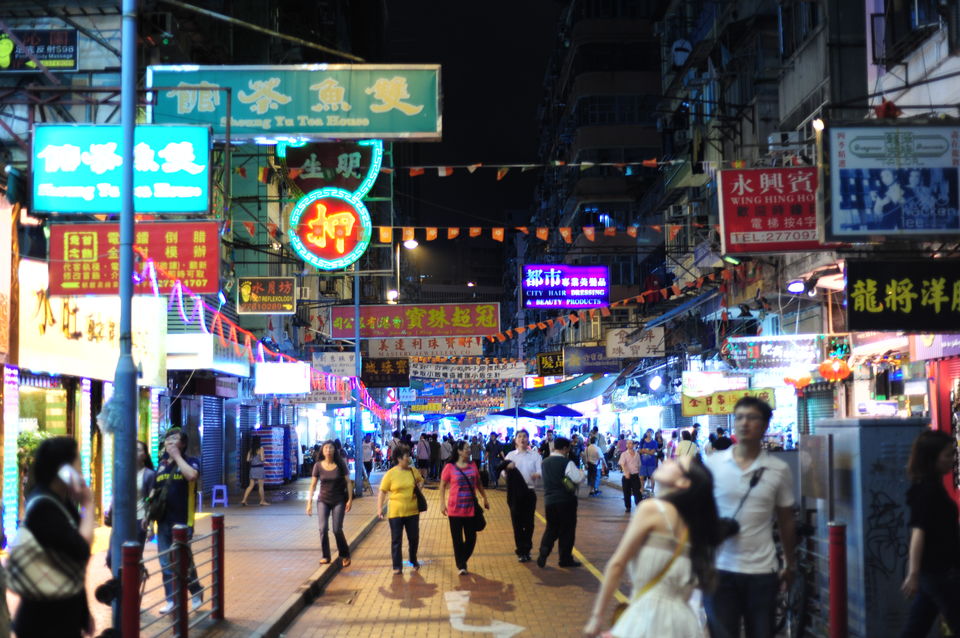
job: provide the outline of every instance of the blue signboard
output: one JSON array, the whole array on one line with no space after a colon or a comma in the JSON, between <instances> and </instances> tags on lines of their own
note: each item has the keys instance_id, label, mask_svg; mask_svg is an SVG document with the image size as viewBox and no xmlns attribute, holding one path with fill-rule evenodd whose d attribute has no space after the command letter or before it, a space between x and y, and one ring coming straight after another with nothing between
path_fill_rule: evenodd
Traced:
<instances>
[{"instance_id":1,"label":"blue signboard","mask_svg":"<svg viewBox=\"0 0 960 638\"><path fill-rule=\"evenodd\" d=\"M34 132L32 165L33 181L33 210L38 212L119 214L122 156L121 157L122 127L109 125L37 125ZM134 185L135 211L139 213L207 213L209 206L210 184L210 129L205 126L137 126L135 132L135 164Z\"/></svg>"},{"instance_id":2,"label":"blue signboard","mask_svg":"<svg viewBox=\"0 0 960 638\"><path fill-rule=\"evenodd\" d=\"M620 371L624 361L607 357L605 346L565 346L563 350L563 361L565 374L615 373Z\"/></svg>"}]
</instances>

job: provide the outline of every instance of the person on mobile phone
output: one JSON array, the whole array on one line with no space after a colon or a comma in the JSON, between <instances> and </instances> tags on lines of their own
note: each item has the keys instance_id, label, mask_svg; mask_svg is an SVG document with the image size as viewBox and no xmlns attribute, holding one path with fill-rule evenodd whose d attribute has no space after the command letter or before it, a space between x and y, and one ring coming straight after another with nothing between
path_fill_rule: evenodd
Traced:
<instances>
[{"instance_id":1,"label":"person on mobile phone","mask_svg":"<svg viewBox=\"0 0 960 638\"><path fill-rule=\"evenodd\" d=\"M196 504L196 487L200 479L200 460L186 455L188 435L179 428L171 428L164 436L164 451L160 461L155 480L155 493L163 492L164 483L166 501L163 514L157 522L156 534L167 602L158 611L163 615L174 609L175 576L171 555L165 551L173 545L173 527L178 524L188 525L188 539L192 537ZM192 608L197 610L203 603L202 588L197 577L196 568L191 554L188 578L188 588L192 595Z\"/></svg>"},{"instance_id":2,"label":"person on mobile phone","mask_svg":"<svg viewBox=\"0 0 960 638\"><path fill-rule=\"evenodd\" d=\"M89 560L94 528L92 493L83 480L80 470L80 461L77 441L71 437L60 436L44 440L36 450L33 471L35 487L27 497L23 524L46 551L53 552L76 567L76 577L82 580ZM35 600L22 595L12 624L19 638L78 638L83 635L93 635L94 628L85 590L69 597L55 600ZM0 623L8 625L5 635L9 635L9 618L4 597L0 611Z\"/></svg>"}]
</instances>

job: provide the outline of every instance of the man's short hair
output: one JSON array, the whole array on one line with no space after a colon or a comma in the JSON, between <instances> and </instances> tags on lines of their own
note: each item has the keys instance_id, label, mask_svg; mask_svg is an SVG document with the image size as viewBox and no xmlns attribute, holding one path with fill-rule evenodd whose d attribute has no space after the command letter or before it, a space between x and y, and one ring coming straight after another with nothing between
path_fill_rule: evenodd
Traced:
<instances>
[{"instance_id":1,"label":"man's short hair","mask_svg":"<svg viewBox=\"0 0 960 638\"><path fill-rule=\"evenodd\" d=\"M529 440L529 432L524 428L520 428L522 429L519 429L515 432L514 437L515 438L522 433L523 434L527 435L527 436Z\"/></svg>"},{"instance_id":2,"label":"man's short hair","mask_svg":"<svg viewBox=\"0 0 960 638\"><path fill-rule=\"evenodd\" d=\"M744 396L735 403L734 411L742 407L755 409L759 412L765 423L768 425L772 417L773 410L769 404L761 399L751 396Z\"/></svg>"},{"instance_id":3,"label":"man's short hair","mask_svg":"<svg viewBox=\"0 0 960 638\"><path fill-rule=\"evenodd\" d=\"M719 426L716 430L716 433L718 436L722 436L726 433L725 432L724 428L720 427Z\"/></svg>"},{"instance_id":4,"label":"man's short hair","mask_svg":"<svg viewBox=\"0 0 960 638\"><path fill-rule=\"evenodd\" d=\"M180 443L181 449L185 450L188 446L189 442L189 437L187 433L182 428L178 427L173 427L166 431L163 438L164 442L170 437L174 435L179 435L180 439Z\"/></svg>"},{"instance_id":5,"label":"man's short hair","mask_svg":"<svg viewBox=\"0 0 960 638\"><path fill-rule=\"evenodd\" d=\"M560 451L569 449L571 445L571 441L564 437L560 436L555 438L554 443L554 447L555 451Z\"/></svg>"}]
</instances>

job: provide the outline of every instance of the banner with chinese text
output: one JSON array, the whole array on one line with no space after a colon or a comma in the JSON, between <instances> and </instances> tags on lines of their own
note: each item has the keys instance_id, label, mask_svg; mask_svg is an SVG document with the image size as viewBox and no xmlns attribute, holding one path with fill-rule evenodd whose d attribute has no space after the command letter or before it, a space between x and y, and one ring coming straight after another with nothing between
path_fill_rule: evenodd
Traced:
<instances>
[{"instance_id":1,"label":"banner with chinese text","mask_svg":"<svg viewBox=\"0 0 960 638\"><path fill-rule=\"evenodd\" d=\"M364 384L369 388L408 387L410 376L409 360L405 358L393 358L389 359L367 359L363 361L361 378Z\"/></svg>"},{"instance_id":2,"label":"banner with chinese text","mask_svg":"<svg viewBox=\"0 0 960 638\"><path fill-rule=\"evenodd\" d=\"M233 140L298 136L343 139L441 140L440 65L359 65L319 64L315 65L252 66L151 66L147 68L146 85L156 89L154 106L149 108L148 115L153 123L197 123L212 125L215 136L222 139L227 133L227 96L231 95L230 114L230 135Z\"/></svg>"},{"instance_id":3,"label":"banner with chinese text","mask_svg":"<svg viewBox=\"0 0 960 638\"><path fill-rule=\"evenodd\" d=\"M563 349L564 370L566 374L609 373L619 372L624 364L621 360L608 357L605 346L570 346Z\"/></svg>"},{"instance_id":4,"label":"banner with chinese text","mask_svg":"<svg viewBox=\"0 0 960 638\"><path fill-rule=\"evenodd\" d=\"M523 362L518 362L498 364L484 364L476 365L424 363L415 361L410 363L410 376L420 378L456 381L499 381L513 379L520 379L525 375L526 367Z\"/></svg>"},{"instance_id":5,"label":"banner with chinese text","mask_svg":"<svg viewBox=\"0 0 960 638\"><path fill-rule=\"evenodd\" d=\"M736 390L717 392L701 397L682 395L682 416L689 417L707 415L720 415L733 413L736 402L746 396L754 396L768 403L772 408L776 408L775 391L771 388L761 388L757 389Z\"/></svg>"},{"instance_id":6,"label":"banner with chinese text","mask_svg":"<svg viewBox=\"0 0 960 638\"><path fill-rule=\"evenodd\" d=\"M821 247L817 237L816 197L817 187L817 175L815 167L794 167L772 168L722 170L718 172L718 189L722 250L723 254L746 254L792 252L817 250Z\"/></svg>"},{"instance_id":7,"label":"banner with chinese text","mask_svg":"<svg viewBox=\"0 0 960 638\"><path fill-rule=\"evenodd\" d=\"M823 358L824 335L814 334L799 334L793 335L734 337L729 339L722 352L727 361L738 368L766 369L771 368L800 368L813 369Z\"/></svg>"},{"instance_id":8,"label":"banner with chinese text","mask_svg":"<svg viewBox=\"0 0 960 638\"><path fill-rule=\"evenodd\" d=\"M238 314L294 314L296 310L296 277L238 277L237 310Z\"/></svg>"},{"instance_id":9,"label":"banner with chinese text","mask_svg":"<svg viewBox=\"0 0 960 638\"><path fill-rule=\"evenodd\" d=\"M317 371L332 374L343 377L351 377L356 375L356 358L354 352L314 352L312 355L312 367Z\"/></svg>"},{"instance_id":10,"label":"banner with chinese text","mask_svg":"<svg viewBox=\"0 0 960 638\"><path fill-rule=\"evenodd\" d=\"M400 337L451 337L486 336L500 331L500 320L499 303L465 303L461 304L373 305L361 306L360 329L360 339L376 339ZM354 310L352 306L334 306L331 313L331 337L337 339L354 338Z\"/></svg>"},{"instance_id":11,"label":"banner with chinese text","mask_svg":"<svg viewBox=\"0 0 960 638\"><path fill-rule=\"evenodd\" d=\"M846 268L848 330L894 330L910 332L955 332L960 324L960 260L931 259L911 261L848 260Z\"/></svg>"},{"instance_id":12,"label":"banner with chinese text","mask_svg":"<svg viewBox=\"0 0 960 638\"><path fill-rule=\"evenodd\" d=\"M369 343L369 356L380 358L419 356L428 357L456 357L483 356L483 337L418 337L416 338L382 339L372 339Z\"/></svg>"},{"instance_id":13,"label":"banner with chinese text","mask_svg":"<svg viewBox=\"0 0 960 638\"><path fill-rule=\"evenodd\" d=\"M628 346L628 336L635 330L624 328L608 329L606 336L606 354L609 358L618 359L629 359L661 357L665 356L665 349L664 328L659 326L644 331Z\"/></svg>"},{"instance_id":14,"label":"banner with chinese text","mask_svg":"<svg viewBox=\"0 0 960 638\"><path fill-rule=\"evenodd\" d=\"M564 375L564 360L562 351L546 352L537 354L537 368L538 372L537 376L542 377L560 375Z\"/></svg>"},{"instance_id":15,"label":"banner with chinese text","mask_svg":"<svg viewBox=\"0 0 960 638\"><path fill-rule=\"evenodd\" d=\"M51 295L119 295L119 226L116 222L91 224L52 224L50 228L49 251L50 256L49 291ZM220 291L219 272L220 256L217 222L211 221L141 223L136 225L135 246L169 275L157 272L157 284L161 293L171 292L177 279L194 294L215 294ZM135 284L135 294L153 294L153 283L145 279Z\"/></svg>"}]
</instances>

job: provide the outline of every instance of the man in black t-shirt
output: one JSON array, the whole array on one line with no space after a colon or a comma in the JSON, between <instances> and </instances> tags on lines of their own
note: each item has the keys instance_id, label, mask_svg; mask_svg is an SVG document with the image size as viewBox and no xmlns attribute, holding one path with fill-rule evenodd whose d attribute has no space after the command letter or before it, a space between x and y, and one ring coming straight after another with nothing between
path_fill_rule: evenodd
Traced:
<instances>
[{"instance_id":1,"label":"man in black t-shirt","mask_svg":"<svg viewBox=\"0 0 960 638\"><path fill-rule=\"evenodd\" d=\"M722 427L718 427L716 431L716 438L712 445L714 451L720 451L728 449L732 444L732 440L726 435L725 431Z\"/></svg>"}]
</instances>

